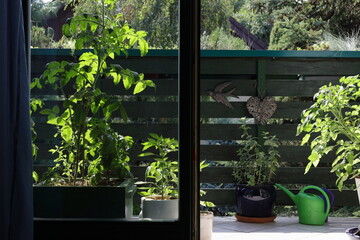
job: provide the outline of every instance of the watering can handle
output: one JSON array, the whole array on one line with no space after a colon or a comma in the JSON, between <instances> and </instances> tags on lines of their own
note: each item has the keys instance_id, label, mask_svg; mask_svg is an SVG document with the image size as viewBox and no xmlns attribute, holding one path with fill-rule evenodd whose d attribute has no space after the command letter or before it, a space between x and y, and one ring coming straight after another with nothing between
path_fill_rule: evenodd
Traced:
<instances>
[{"instance_id":1,"label":"watering can handle","mask_svg":"<svg viewBox=\"0 0 360 240\"><path fill-rule=\"evenodd\" d=\"M320 188L323 190L327 193L328 197L329 196L331 197L329 198L331 206L332 206L334 201L334 197L333 193L329 190L325 188Z\"/></svg>"},{"instance_id":2,"label":"watering can handle","mask_svg":"<svg viewBox=\"0 0 360 240\"><path fill-rule=\"evenodd\" d=\"M315 186L309 185L311 186L307 186L301 189L300 192L303 192L308 189L313 189L317 190L322 193L325 198L326 204L327 207L325 213L327 214L324 216L328 216L330 209L330 201L328 196L324 190L322 188Z\"/></svg>"}]
</instances>

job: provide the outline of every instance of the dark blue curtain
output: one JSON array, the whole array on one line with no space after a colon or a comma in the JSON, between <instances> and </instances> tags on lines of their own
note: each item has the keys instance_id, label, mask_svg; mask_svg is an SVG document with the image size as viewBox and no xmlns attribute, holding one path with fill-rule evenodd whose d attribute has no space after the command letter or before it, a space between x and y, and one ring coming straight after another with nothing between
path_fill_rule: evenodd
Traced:
<instances>
[{"instance_id":1,"label":"dark blue curtain","mask_svg":"<svg viewBox=\"0 0 360 240\"><path fill-rule=\"evenodd\" d=\"M21 0L2 0L0 7L0 120L0 240L29 240L33 239L32 207L32 181L31 176L32 168L31 145L30 127L29 104L29 81L27 65L25 36L24 27L24 21Z\"/></svg>"}]
</instances>

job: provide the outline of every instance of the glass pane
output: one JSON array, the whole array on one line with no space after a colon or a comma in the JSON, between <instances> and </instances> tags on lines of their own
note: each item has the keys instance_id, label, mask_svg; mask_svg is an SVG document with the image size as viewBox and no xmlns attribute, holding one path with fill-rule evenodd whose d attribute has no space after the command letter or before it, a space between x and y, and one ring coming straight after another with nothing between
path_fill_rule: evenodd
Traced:
<instances>
[{"instance_id":1,"label":"glass pane","mask_svg":"<svg viewBox=\"0 0 360 240\"><path fill-rule=\"evenodd\" d=\"M178 10L177 1L108 1L95 0L77 1L76 6L59 0L51 1L33 0L32 5L32 69L33 87L31 91L32 97L33 140L35 179L34 195L35 217L54 218L124 218L133 220L174 221L178 219L178 63L177 49L178 39Z\"/></svg>"},{"instance_id":2,"label":"glass pane","mask_svg":"<svg viewBox=\"0 0 360 240\"><path fill-rule=\"evenodd\" d=\"M342 84L340 78L358 74L359 44L359 1L316 1L260 0L203 0L201 12L201 139L200 158L208 165L201 173L202 200L215 203L216 207L210 207L203 204L203 210L210 210L220 216L236 216L239 221L255 221L260 217L271 221L278 215L290 216L291 212L283 209L294 209L294 203L280 188L274 189L274 183L280 183L294 190L300 190L306 185L316 185L338 192L336 181L337 176L332 170L331 164L334 158L330 152L320 159L321 151L318 145L319 139L308 133L315 129L308 121L310 110L304 116L305 109L310 109L317 113L313 124L322 114L314 108L316 100L323 100L324 89ZM353 197L352 204L358 204L354 192L349 190L347 200ZM267 190L256 190L255 185L260 188L265 185L273 185ZM318 164L317 168L313 167L307 172L312 162ZM277 192L277 205L274 209L275 192ZM352 182L348 182L348 189L355 187ZM345 206L350 203L344 200L341 204ZM333 12L336 6L340 12ZM326 94L333 98L335 94ZM265 210L265 204L271 208ZM244 186L252 189L246 191ZM251 207L256 211L250 212ZM251 205L244 204L251 201ZM248 195L242 196L245 191Z\"/></svg>"}]
</instances>

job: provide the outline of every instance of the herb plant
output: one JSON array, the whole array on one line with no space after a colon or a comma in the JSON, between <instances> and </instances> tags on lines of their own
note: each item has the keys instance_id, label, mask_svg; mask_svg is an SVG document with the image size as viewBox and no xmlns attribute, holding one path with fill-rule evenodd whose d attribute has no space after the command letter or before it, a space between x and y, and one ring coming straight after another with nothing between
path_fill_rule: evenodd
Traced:
<instances>
[{"instance_id":1,"label":"herb plant","mask_svg":"<svg viewBox=\"0 0 360 240\"><path fill-rule=\"evenodd\" d=\"M330 84L321 87L318 92L314 95L315 103L309 108L303 111L301 122L298 126L297 130L297 134L306 133L303 137L302 144L310 143L311 153L305 172L307 173L312 166L317 167L322 157L332 151L335 151L336 157L333 162L331 172L335 172L337 176L336 184L341 191L343 185L346 180L360 175L360 117L359 119L360 106L357 101L360 99L360 80L359 76L351 76L349 77L343 77L339 80L339 84L334 85ZM315 137L312 140L311 136Z\"/></svg>"},{"instance_id":2,"label":"herb plant","mask_svg":"<svg viewBox=\"0 0 360 240\"><path fill-rule=\"evenodd\" d=\"M139 187L139 189L147 191L138 192L141 195L147 197L158 198L162 200L174 198L177 198L178 194L178 186L179 182L177 174L178 170L178 162L173 160L169 159L168 154L172 152L178 152L178 141L173 138L166 138L153 133L149 133L150 137L147 142L142 143L143 147L142 151L146 151L139 155L142 157L151 156L154 161L150 163L146 170L145 175L145 182L138 182L138 184L147 184L147 186ZM155 149L155 153L147 150L151 148ZM148 181L150 179L153 181Z\"/></svg>"},{"instance_id":3,"label":"herb plant","mask_svg":"<svg viewBox=\"0 0 360 240\"><path fill-rule=\"evenodd\" d=\"M243 133L241 136L243 140L241 140L239 150L238 148L237 154L240 158L238 160L232 161L230 165L233 167L233 175L238 183L246 184L252 186L263 184L269 184L275 174L276 170L279 166L278 159L280 156L278 150L279 142L276 136L272 136L267 132L262 132L262 137L264 140L263 144L260 143L258 138L253 136L248 133L249 128L244 121L240 128Z\"/></svg>"},{"instance_id":4,"label":"herb plant","mask_svg":"<svg viewBox=\"0 0 360 240\"><path fill-rule=\"evenodd\" d=\"M139 93L147 87L154 87L154 83L150 80L145 80L143 75L123 67L119 64L113 63L116 55L128 55L127 49L135 47L140 49L141 56L145 55L149 49L145 38L147 32L134 30L126 23L122 24L120 20L121 15L110 18L103 15L99 17L86 14L82 14L69 19L62 29L65 36L75 41L75 50L82 50L86 46L89 50L84 51L76 62L54 61L47 64L45 70L41 76L33 80L32 87L41 88L45 85L49 85L54 89L59 91L61 95L59 100L63 100L62 108L57 105L51 108L44 109L40 112L48 116L47 123L56 126L58 131L55 136L61 139L60 144L50 151L58 156L55 160L56 165L51 171L55 177L64 177L75 186L80 180L80 185L86 184L90 181L95 184L100 182L100 176L104 176L108 181L111 173L117 173L116 177L125 177L130 175L128 163L129 158L126 153L132 144L132 138L124 137L113 131L111 127L111 118L117 110L126 123L127 119L126 112L119 98L103 91L101 87L104 82L112 82L115 88L123 87L127 90L133 87L133 94ZM115 0L102 0L102 8L108 7L113 9ZM119 167L123 168L120 172Z\"/></svg>"}]
</instances>

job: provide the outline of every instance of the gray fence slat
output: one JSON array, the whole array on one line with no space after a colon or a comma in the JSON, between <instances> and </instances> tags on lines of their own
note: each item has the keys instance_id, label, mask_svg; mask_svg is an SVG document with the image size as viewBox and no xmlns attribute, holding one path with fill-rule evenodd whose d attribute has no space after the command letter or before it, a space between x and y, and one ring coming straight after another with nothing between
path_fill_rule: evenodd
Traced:
<instances>
[{"instance_id":1,"label":"gray fence slat","mask_svg":"<svg viewBox=\"0 0 360 240\"><path fill-rule=\"evenodd\" d=\"M207 188L205 189L206 195L200 198L205 201L210 201L219 206L224 205L235 205L235 198L234 189L230 188L222 189L215 189ZM334 201L333 206L358 206L359 202L356 191L350 190L344 190L340 191L336 189L329 189L334 195ZM291 205L295 205L293 201L281 190L276 190L276 196L277 194L275 205L283 205L281 206L287 205L287 206ZM297 195L298 190L290 190Z\"/></svg>"}]
</instances>

